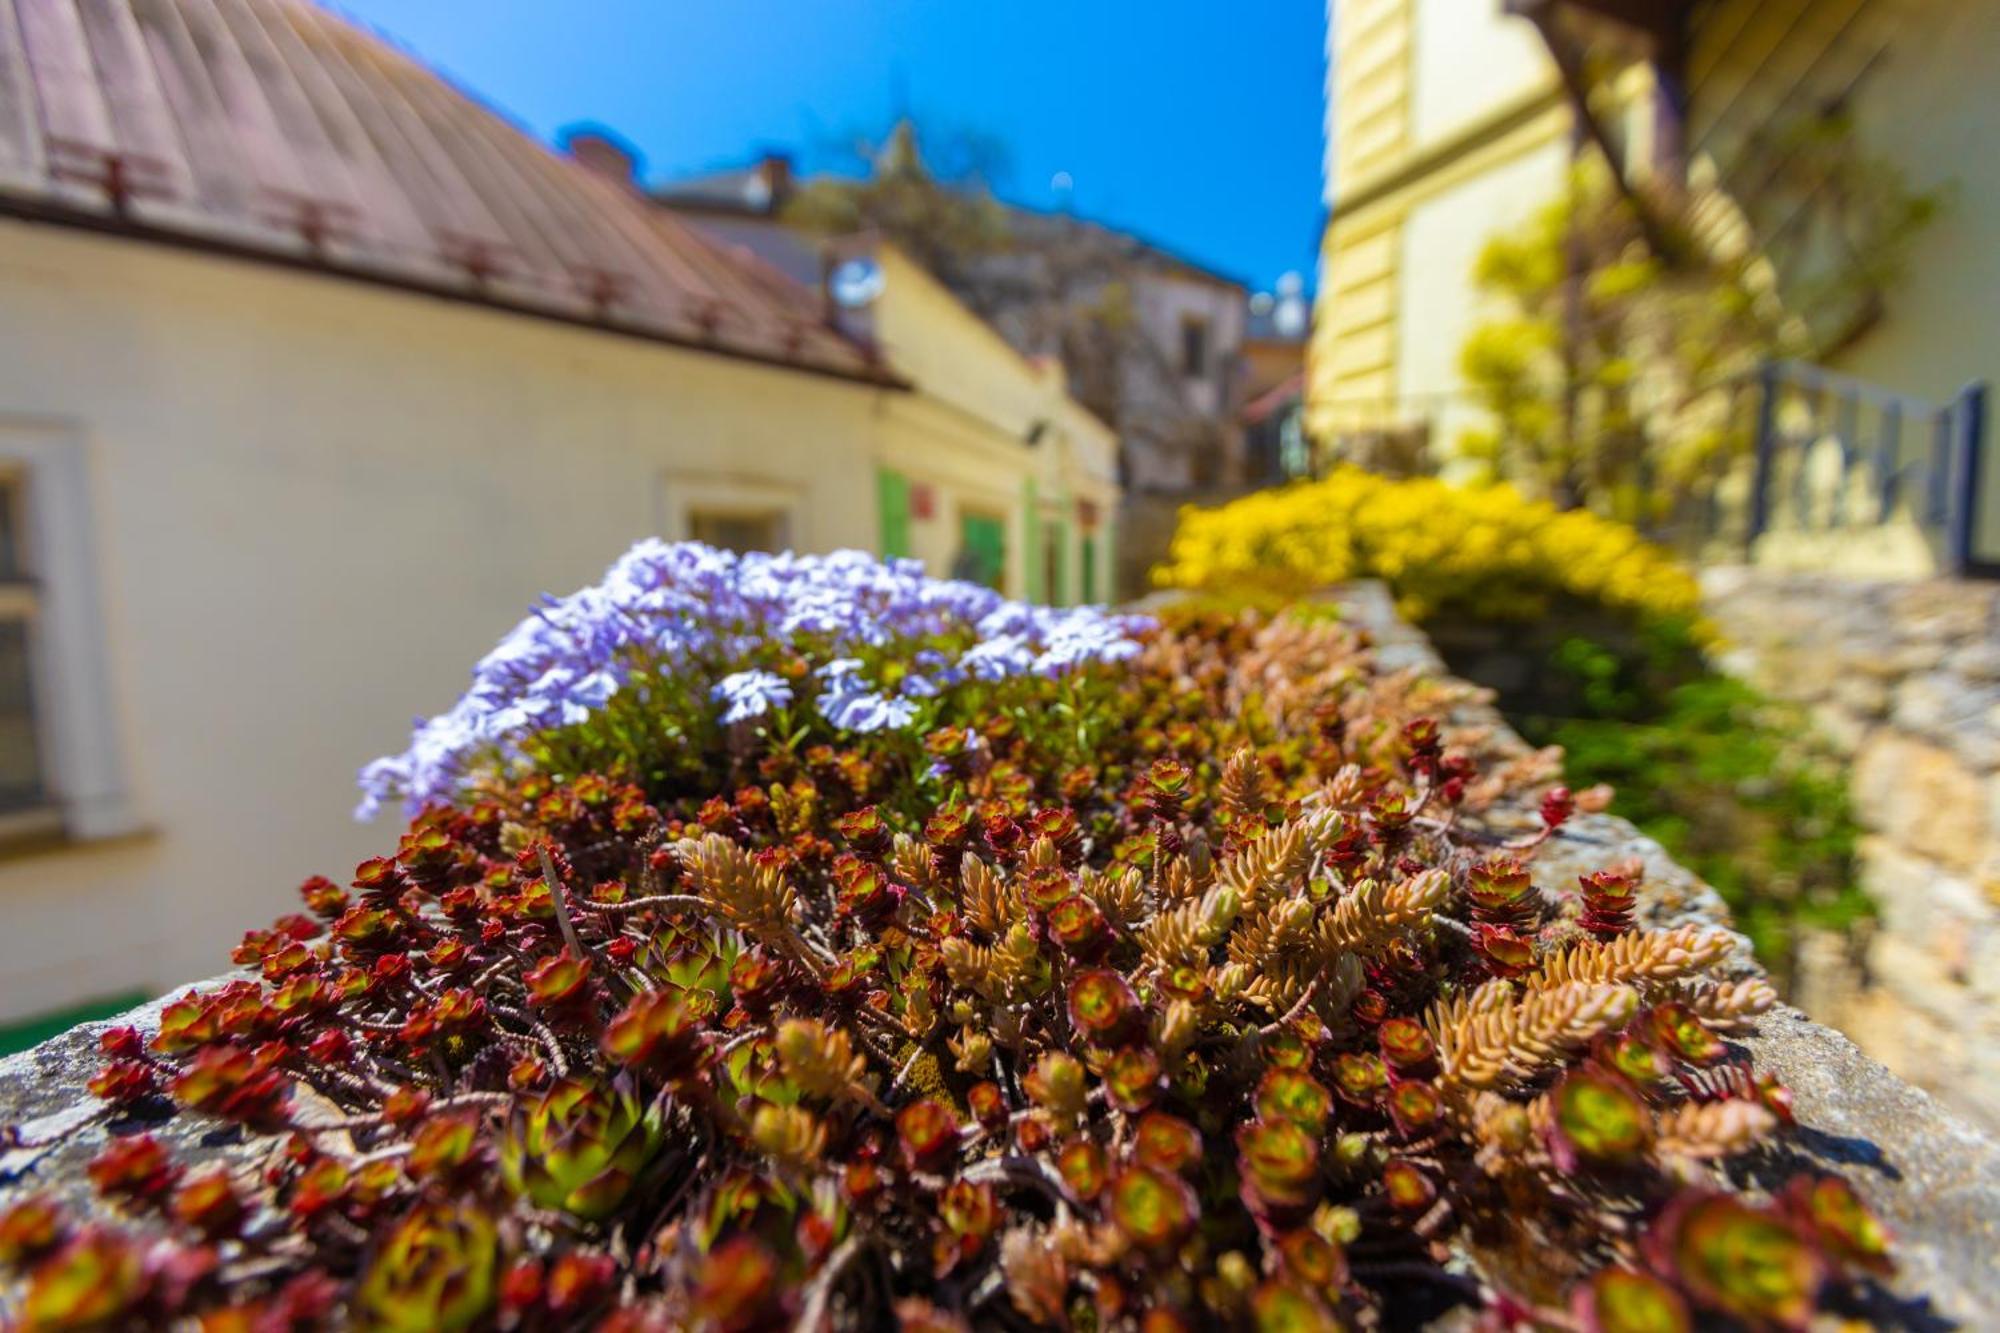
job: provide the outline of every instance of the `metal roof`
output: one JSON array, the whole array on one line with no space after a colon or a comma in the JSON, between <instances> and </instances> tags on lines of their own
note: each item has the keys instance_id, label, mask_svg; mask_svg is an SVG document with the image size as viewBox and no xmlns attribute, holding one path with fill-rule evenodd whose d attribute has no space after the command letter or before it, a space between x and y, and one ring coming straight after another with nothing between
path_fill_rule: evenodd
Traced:
<instances>
[{"instance_id":1,"label":"metal roof","mask_svg":"<svg viewBox=\"0 0 2000 1333\"><path fill-rule=\"evenodd\" d=\"M552 151L388 42L305 0L0 0L0 211L235 253L834 375L890 381L866 351L824 325L818 296L768 267L712 243L629 187Z\"/></svg>"}]
</instances>

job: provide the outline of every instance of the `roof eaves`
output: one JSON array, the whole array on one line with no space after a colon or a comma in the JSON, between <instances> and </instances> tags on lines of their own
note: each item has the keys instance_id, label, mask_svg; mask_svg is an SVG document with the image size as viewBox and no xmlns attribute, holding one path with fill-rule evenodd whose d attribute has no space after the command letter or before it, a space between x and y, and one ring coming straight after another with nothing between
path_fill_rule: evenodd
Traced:
<instances>
[{"instance_id":1,"label":"roof eaves","mask_svg":"<svg viewBox=\"0 0 2000 1333\"><path fill-rule=\"evenodd\" d=\"M335 263L303 252L295 254L276 250L260 242L240 241L225 235L164 227L0 190L0 218L67 228L344 281L676 348L892 391L913 390L911 381L869 358L868 351L830 328L823 331L853 351L857 365L843 366L827 361L806 361L710 339L688 337L665 328L502 299L493 294L424 279L420 274L383 267Z\"/></svg>"}]
</instances>

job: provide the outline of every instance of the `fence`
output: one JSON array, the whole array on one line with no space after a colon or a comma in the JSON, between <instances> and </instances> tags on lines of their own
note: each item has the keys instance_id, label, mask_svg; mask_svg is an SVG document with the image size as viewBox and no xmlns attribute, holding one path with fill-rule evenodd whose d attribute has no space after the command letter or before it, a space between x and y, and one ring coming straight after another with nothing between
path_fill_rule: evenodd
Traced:
<instances>
[{"instance_id":1,"label":"fence","mask_svg":"<svg viewBox=\"0 0 2000 1333\"><path fill-rule=\"evenodd\" d=\"M1946 575L2000 579L2000 467L1986 460L1987 385L1975 382L1944 402L1906 394L1808 363L1773 359L1709 397L1715 411L1703 419L1728 442L1713 453L1712 471L1683 491L1670 512L1653 514L1642 523L1648 534L1701 562L1739 561L1878 577ZM1424 471L1449 462L1456 431L1484 419L1483 408L1469 392L1455 392L1320 403L1319 455L1393 473ZM1650 474L1642 463L1638 483L1648 485Z\"/></svg>"},{"instance_id":2,"label":"fence","mask_svg":"<svg viewBox=\"0 0 2000 1333\"><path fill-rule=\"evenodd\" d=\"M1977 382L1944 403L1893 392L1858 379L1799 362L1773 360L1757 373L1752 398L1755 414L1753 463L1742 534L1746 553L1785 537L1839 543L1900 531L1924 543L1936 572L1971 577L2000 577L2000 512L1986 497L1993 481L1985 459L1987 386Z\"/></svg>"}]
</instances>

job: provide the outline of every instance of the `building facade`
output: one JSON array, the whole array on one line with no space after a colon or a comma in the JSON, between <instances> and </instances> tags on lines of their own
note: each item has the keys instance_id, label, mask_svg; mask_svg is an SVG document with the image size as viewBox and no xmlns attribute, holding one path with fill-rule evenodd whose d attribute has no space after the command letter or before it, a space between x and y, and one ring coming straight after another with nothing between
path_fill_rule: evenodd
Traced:
<instances>
[{"instance_id":1,"label":"building facade","mask_svg":"<svg viewBox=\"0 0 2000 1333\"><path fill-rule=\"evenodd\" d=\"M1449 473L1454 440L1482 421L1457 364L1468 333L1497 312L1473 281L1473 266L1489 238L1518 228L1561 193L1577 154L1611 154L1627 183L1665 180L1689 197L1687 215L1701 244L1780 258L1770 279L1781 298L1867 275L1874 256L1845 240L1833 185L1759 207L1777 174L1819 135L1851 158L1891 168L1901 188L1942 202L1894 278L1868 294L1812 340L1821 365L1887 391L1940 403L2000 371L2000 245L2000 168L1981 146L1997 118L1983 75L2000 53L2000 8L1970 0L1734 0L1705 4L1594 0L1334 0L1329 7L1327 208L1306 398L1311 434L1336 445L1386 432L1422 436Z\"/></svg>"},{"instance_id":2,"label":"building facade","mask_svg":"<svg viewBox=\"0 0 2000 1333\"><path fill-rule=\"evenodd\" d=\"M1253 483L1240 412L1247 400L1248 294L1242 283L1128 233L1066 213L1044 213L983 200L991 209L991 231L972 252L950 255L950 272L936 274L960 302L1028 359L1062 365L1072 397L1115 431L1121 493L1116 560L1107 559L1106 595L1130 596L1147 590L1149 570L1164 553L1180 505L1232 496ZM866 185L795 177L789 158L772 153L744 168L672 183L656 196L713 236L773 256L798 242L799 197L807 191L866 190ZM899 124L874 167L881 178L902 174L912 185L947 193L927 175L910 126Z\"/></svg>"},{"instance_id":3,"label":"building facade","mask_svg":"<svg viewBox=\"0 0 2000 1333\"><path fill-rule=\"evenodd\" d=\"M781 214L791 177L783 159L769 157L752 169L707 182L702 191L671 190L659 196L660 205L731 250L769 265L818 293L830 324L869 352L910 387L884 408L877 460L879 549L922 559L934 573L956 573L1050 604L1104 601L1113 596L1120 491L1118 437L1072 395L1059 359L1026 356L937 277L892 242L871 232L829 239L789 224Z\"/></svg>"},{"instance_id":4,"label":"building facade","mask_svg":"<svg viewBox=\"0 0 2000 1333\"><path fill-rule=\"evenodd\" d=\"M1473 281L1474 262L1490 237L1524 222L1560 191L1569 159L1572 123L1556 72L1531 24L1503 12L1501 0L1333 0L1329 7L1328 213L1309 362L1306 423L1315 438L1331 441L1382 431L1419 433L1446 441L1472 416L1457 368L1457 352L1486 310Z\"/></svg>"}]
</instances>

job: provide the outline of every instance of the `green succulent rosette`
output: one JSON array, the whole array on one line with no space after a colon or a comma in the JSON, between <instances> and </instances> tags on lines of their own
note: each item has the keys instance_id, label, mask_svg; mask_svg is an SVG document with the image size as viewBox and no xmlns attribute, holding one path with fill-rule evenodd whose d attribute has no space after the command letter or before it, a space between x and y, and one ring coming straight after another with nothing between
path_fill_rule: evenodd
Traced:
<instances>
[{"instance_id":1,"label":"green succulent rosette","mask_svg":"<svg viewBox=\"0 0 2000 1333\"><path fill-rule=\"evenodd\" d=\"M501 1171L510 1189L542 1207L566 1212L585 1220L599 1220L615 1212L662 1146L665 1125L657 1107L644 1106L625 1079L602 1085L566 1078L517 1111L501 1144Z\"/></svg>"}]
</instances>

